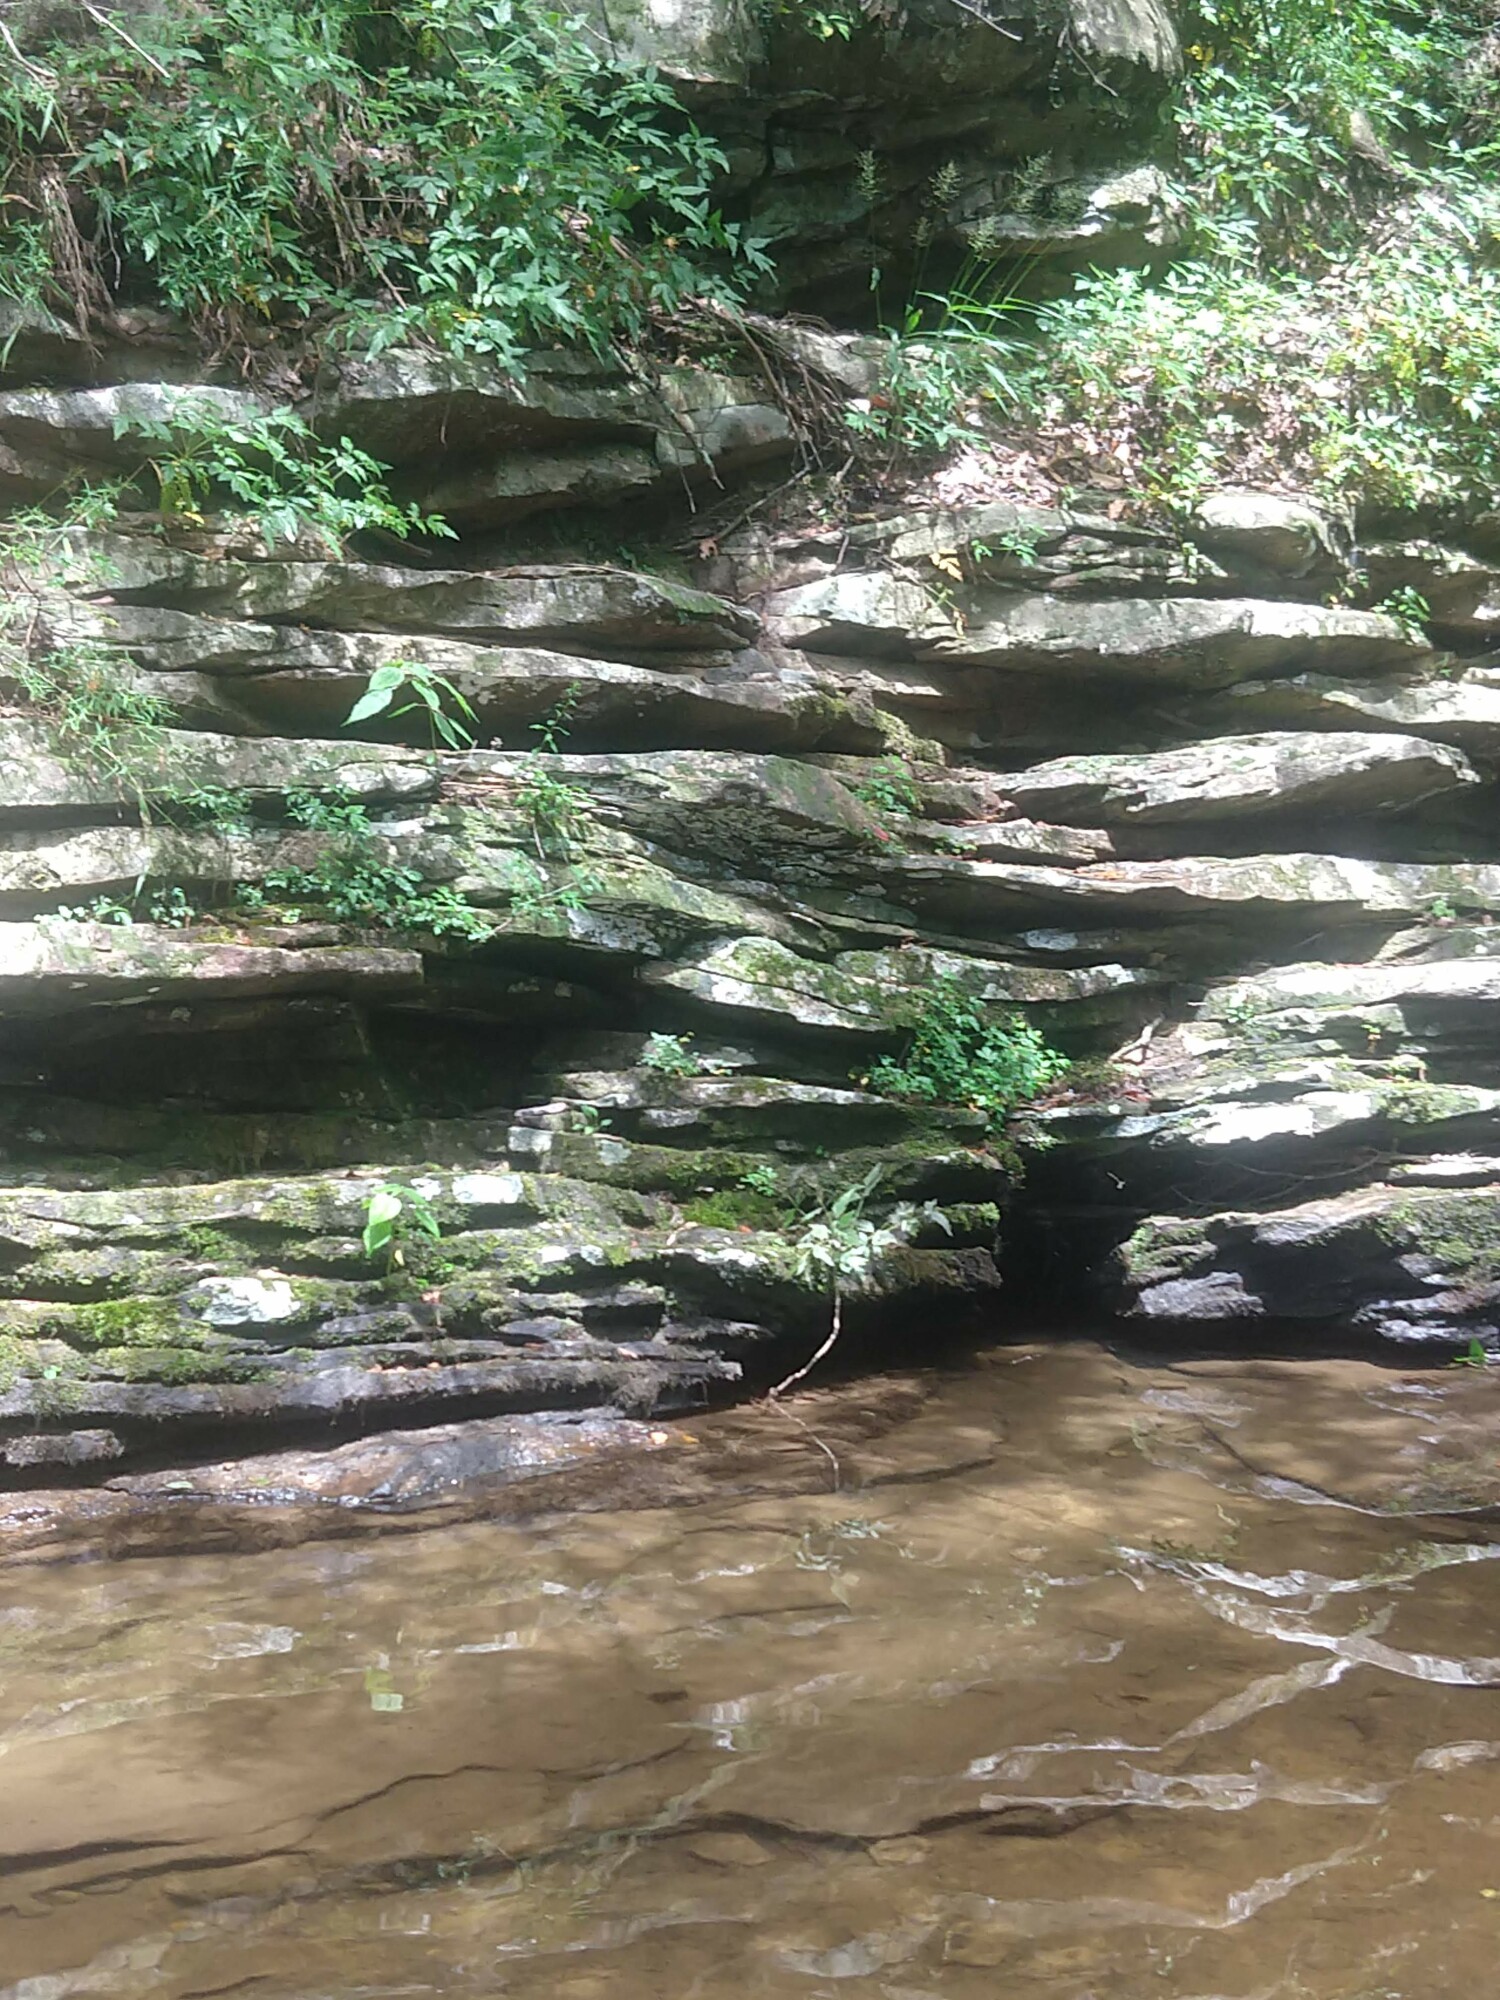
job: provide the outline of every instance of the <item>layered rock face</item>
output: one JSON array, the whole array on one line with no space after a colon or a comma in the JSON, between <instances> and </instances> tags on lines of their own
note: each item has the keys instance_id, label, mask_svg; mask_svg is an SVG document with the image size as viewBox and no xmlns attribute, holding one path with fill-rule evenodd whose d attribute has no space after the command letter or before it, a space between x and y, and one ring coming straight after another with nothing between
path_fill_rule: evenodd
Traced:
<instances>
[{"instance_id":1,"label":"layered rock face","mask_svg":"<svg viewBox=\"0 0 1500 2000\"><path fill-rule=\"evenodd\" d=\"M109 672L171 715L103 746L14 678L0 693L0 1480L13 1489L75 1478L154 1495L236 1485L194 1469L296 1446L388 1434L383 1470L298 1476L321 1499L399 1497L426 1435L462 1479L541 1449L516 1414L677 1409L776 1380L823 1336L829 1285L796 1254L807 1216L874 1175L871 1214L909 1203L902 1238L850 1301L847 1352L878 1326L1000 1328L1041 1309L1223 1336L1500 1340L1500 826L1500 674L1488 656L1500 615L1483 523L1461 546L1408 537L1352 552L1314 507L1269 495L1215 495L1183 541L1122 507L924 506L831 529L743 525L696 536L683 498L787 477L796 432L765 381L681 366L650 391L599 364L545 356L525 383L398 353L324 377L304 413L393 463L402 494L448 513L462 540L350 550L126 513L99 531L69 530L10 580L10 644ZM1009 1137L971 1109L883 1098L863 1080L938 981L1031 1020L1079 1066ZM75 469L125 470L120 415L169 409L184 389L138 379L140 354L90 361L120 379L68 385L68 337L36 326L0 394L0 474L12 504L39 498ZM347 724L372 675L396 667L468 704L474 746L444 748L417 712ZM564 512L634 546L617 560L537 558L537 520ZM1409 584L1431 604L1427 633L1372 606ZM365 1233L381 1189L402 1205L389 1242Z\"/></svg>"},{"instance_id":2,"label":"layered rock face","mask_svg":"<svg viewBox=\"0 0 1500 2000\"><path fill-rule=\"evenodd\" d=\"M1165 175L1148 157L1153 125L1183 56L1174 11L1164 0L1012 0L1002 7L951 0L835 0L826 8L803 7L797 0L594 0L587 9L618 52L653 62L669 79L728 156L725 203L768 248L776 266L763 302L857 318L872 311L871 267L879 266L897 298L917 271L938 285L975 250L1046 283L1074 269L1140 261L1176 240L1181 224ZM899 23L899 35L872 34L871 23Z\"/></svg>"},{"instance_id":3,"label":"layered rock face","mask_svg":"<svg viewBox=\"0 0 1500 2000\"><path fill-rule=\"evenodd\" d=\"M95 743L13 677L0 727L7 776L0 800L0 1137L9 1188L0 1198L0 1464L9 1485L225 1458L305 1432L328 1444L376 1428L542 1410L680 1408L803 1360L827 1325L827 1283L797 1265L792 1219L879 1171L881 1205L911 1203L914 1218L853 1311L855 1328L918 1298L968 1302L994 1288L997 1205L1009 1178L977 1112L883 1100L855 1078L900 1039L901 1001L943 966L990 994L1089 1018L1116 975L1037 968L945 937L925 950L911 895L968 868L937 826L900 840L859 794L858 776L901 728L854 676L776 646L754 609L671 576L594 563L333 561L321 546L267 547L244 527L176 532L125 516L100 534L65 534L12 583L11 641L171 704L172 718ZM109 463L120 388L0 395L0 428L16 479L34 464ZM473 717L474 748L360 741L344 720L379 666L439 674ZM340 421L382 441L447 419L417 366ZM561 505L572 462L522 445L515 456ZM386 1245L364 1239L373 1195L394 1184L405 1221ZM575 416L583 449L607 448L616 413ZM514 384L454 387L464 397L516 407ZM524 411L542 425L550 377L540 370ZM711 378L698 408L729 406Z\"/></svg>"},{"instance_id":4,"label":"layered rock face","mask_svg":"<svg viewBox=\"0 0 1500 2000\"><path fill-rule=\"evenodd\" d=\"M939 1205L873 1287L888 1308L987 1292L1009 1174L977 1113L884 1100L857 1082L938 974L1029 1015L1090 1067L1035 1115L1040 1147L1014 1209L1016 1285L1161 1321L1276 1322L1454 1340L1493 1332L1500 1088L1490 1023L1500 983L1493 670L1449 659L1384 613L1317 602L1331 539L1265 502L1205 510L1203 550L1110 518L1001 506L897 516L841 538L746 533L707 559L713 588L611 565L332 561L324 551L130 521L71 540L27 607L56 642L87 643L176 707L145 772L104 768L22 698L5 719L0 848L0 1008L4 1014L4 1462L14 1484L47 1469L227 1455L298 1425L329 1433L535 1407L666 1407L769 1372L820 1331L823 1288L794 1269L795 1212L881 1168L883 1198ZM358 806L360 859L450 892L482 936L394 935L286 904L349 839L288 809L311 795ZM342 722L378 667L400 661L447 676L492 742L463 751L361 740ZM0 433L18 464L99 449L113 388L0 397ZM340 409L359 440L418 439L437 395L427 363ZM394 1264L361 1241L372 1192L393 1182L431 1219ZM562 700L569 734L556 753L520 747ZM566 487L572 462L522 450L530 477ZM567 799L565 830L538 816L538 779ZM238 801L231 820L181 808L218 788ZM472 424L473 380L451 392Z\"/></svg>"}]
</instances>

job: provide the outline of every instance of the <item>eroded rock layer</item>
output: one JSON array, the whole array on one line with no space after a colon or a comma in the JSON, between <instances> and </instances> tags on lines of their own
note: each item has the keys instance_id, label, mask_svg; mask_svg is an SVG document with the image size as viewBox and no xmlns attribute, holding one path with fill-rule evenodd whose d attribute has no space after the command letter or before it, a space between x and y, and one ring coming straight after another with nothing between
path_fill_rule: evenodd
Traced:
<instances>
[{"instance_id":1,"label":"eroded rock layer","mask_svg":"<svg viewBox=\"0 0 1500 2000\"><path fill-rule=\"evenodd\" d=\"M850 1303L849 1352L879 1323L988 1326L1039 1305L1261 1337L1268 1327L1453 1343L1500 1340L1500 831L1494 815L1500 721L1482 554L1420 541L1381 545L1378 595L1420 582L1447 651L1380 609L1328 603L1350 551L1306 504L1233 493L1205 503L1192 552L1142 518L999 503L906 513L829 532L741 527L682 563L538 561L502 535L525 514L619 502L694 468L728 483L787 457L792 432L752 385L683 370L650 402L559 359L520 384L392 355L326 393L325 416L395 462L469 537L433 550L350 552L126 515L101 532L71 531L21 585L29 638L100 661L173 711L134 756L101 755L14 681L0 730L0 1480L194 1479L208 1462L528 1412L667 1409L777 1379L823 1337L828 1283L796 1255L806 1215L875 1174L874 1212L912 1203L916 1218ZM1030 1019L1079 1066L1009 1138L970 1108L884 1098L864 1080L938 979ZM109 463L120 400L170 405L172 384L39 387L13 356L0 433L13 498L83 459ZM472 712L474 747L434 748L417 715L346 724L373 672L437 674ZM421 910L382 927L349 871L364 869ZM371 1249L371 1197L395 1185L406 1226ZM345 1498L382 1492L356 1450Z\"/></svg>"}]
</instances>

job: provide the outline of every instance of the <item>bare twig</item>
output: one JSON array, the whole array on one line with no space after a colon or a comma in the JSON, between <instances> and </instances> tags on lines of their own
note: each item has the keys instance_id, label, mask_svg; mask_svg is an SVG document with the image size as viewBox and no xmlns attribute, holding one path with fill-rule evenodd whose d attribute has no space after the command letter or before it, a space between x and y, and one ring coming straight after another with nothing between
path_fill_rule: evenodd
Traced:
<instances>
[{"instance_id":1,"label":"bare twig","mask_svg":"<svg viewBox=\"0 0 1500 2000\"><path fill-rule=\"evenodd\" d=\"M832 1468L832 1491L839 1491L841 1486L841 1465L834 1452L801 1417L783 1405L777 1404L780 1413L805 1433L810 1441L829 1461Z\"/></svg>"},{"instance_id":2,"label":"bare twig","mask_svg":"<svg viewBox=\"0 0 1500 2000\"><path fill-rule=\"evenodd\" d=\"M1018 32L1004 27L990 16L986 10L974 0L950 0L952 4L962 12L979 21L1007 40L1017 43L1023 42L1023 36Z\"/></svg>"},{"instance_id":3,"label":"bare twig","mask_svg":"<svg viewBox=\"0 0 1500 2000\"><path fill-rule=\"evenodd\" d=\"M7 25L0 20L0 35L18 64L33 80L50 86L56 84L57 79L54 73L39 65L33 63L24 56Z\"/></svg>"},{"instance_id":4,"label":"bare twig","mask_svg":"<svg viewBox=\"0 0 1500 2000\"><path fill-rule=\"evenodd\" d=\"M83 0L84 11L98 24L116 35L124 42L165 80L171 81L171 73L153 56L136 42L131 35L109 16L87 0ZM955 4L962 4L962 0L955 0Z\"/></svg>"},{"instance_id":5,"label":"bare twig","mask_svg":"<svg viewBox=\"0 0 1500 2000\"><path fill-rule=\"evenodd\" d=\"M824 1341L804 1365L789 1375L768 1391L768 1398L774 1401L779 1398L790 1388L804 1379L832 1349L839 1338L841 1328L842 1294L836 1287L833 1296L830 1332Z\"/></svg>"}]
</instances>

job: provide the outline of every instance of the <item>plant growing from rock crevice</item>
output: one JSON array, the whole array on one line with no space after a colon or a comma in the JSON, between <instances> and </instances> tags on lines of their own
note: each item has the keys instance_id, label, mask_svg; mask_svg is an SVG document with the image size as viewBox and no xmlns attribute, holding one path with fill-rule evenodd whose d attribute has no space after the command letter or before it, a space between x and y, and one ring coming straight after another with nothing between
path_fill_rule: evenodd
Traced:
<instances>
[{"instance_id":1,"label":"plant growing from rock crevice","mask_svg":"<svg viewBox=\"0 0 1500 2000\"><path fill-rule=\"evenodd\" d=\"M830 1353L840 1338L844 1300L848 1293L869 1283L884 1255L909 1242L919 1227L926 1223L951 1234L951 1224L936 1203L899 1203L880 1221L866 1213L884 1177L879 1165L827 1201L803 1211L789 1258L793 1276L801 1283L828 1288L830 1295L830 1325L826 1337L807 1361L768 1390L769 1398L777 1399L802 1380Z\"/></svg>"},{"instance_id":2,"label":"plant growing from rock crevice","mask_svg":"<svg viewBox=\"0 0 1500 2000\"><path fill-rule=\"evenodd\" d=\"M649 1034L639 1060L641 1068L663 1076L678 1078L689 1078L703 1074L704 1062L692 1049L687 1037L658 1032Z\"/></svg>"},{"instance_id":3,"label":"plant growing from rock crevice","mask_svg":"<svg viewBox=\"0 0 1500 2000\"><path fill-rule=\"evenodd\" d=\"M406 1265L408 1243L413 1236L421 1235L434 1242L441 1239L441 1226L429 1197L417 1188L405 1183L385 1182L373 1189L365 1203L365 1219L361 1240L366 1256L373 1260L385 1255L388 1269Z\"/></svg>"},{"instance_id":4,"label":"plant growing from rock crevice","mask_svg":"<svg viewBox=\"0 0 1500 2000\"><path fill-rule=\"evenodd\" d=\"M959 977L941 973L923 993L905 1004L910 1033L900 1055L880 1057L862 1079L868 1087L886 1095L918 1102L972 1105L998 1121L1060 1080L1069 1067L1068 1060L1046 1042L1040 1031L1014 1011L996 1013L970 993Z\"/></svg>"},{"instance_id":5,"label":"plant growing from rock crevice","mask_svg":"<svg viewBox=\"0 0 1500 2000\"><path fill-rule=\"evenodd\" d=\"M425 717L431 747L435 750L440 742L454 752L468 749L475 745L477 718L471 704L451 679L416 661L400 660L385 663L371 674L365 691L343 720L346 727L387 714L393 721L414 713Z\"/></svg>"},{"instance_id":6,"label":"plant growing from rock crevice","mask_svg":"<svg viewBox=\"0 0 1500 2000\"><path fill-rule=\"evenodd\" d=\"M492 933L493 921L449 885L429 883L418 868L397 864L361 802L345 794L298 791L288 794L288 813L296 825L326 838L323 850L311 865L275 869L264 877L267 892L316 903L338 922L478 941ZM260 892L254 891L241 901L253 905Z\"/></svg>"},{"instance_id":7,"label":"plant growing from rock crevice","mask_svg":"<svg viewBox=\"0 0 1500 2000\"><path fill-rule=\"evenodd\" d=\"M162 447L145 460L156 479L162 513L189 521L201 521L203 510L222 494L256 522L269 545L311 534L336 555L349 535L374 528L402 540L414 534L452 537L453 531L439 517L396 502L384 484L385 465L342 437L332 444L321 441L302 417L288 407L233 412L211 395L188 393L153 415L128 410L114 425L117 438L134 437Z\"/></svg>"},{"instance_id":8,"label":"plant growing from rock crevice","mask_svg":"<svg viewBox=\"0 0 1500 2000\"><path fill-rule=\"evenodd\" d=\"M595 871L575 858L574 847L582 840L590 821L587 795L552 769L543 759L560 756L571 730L571 723L582 690L573 683L541 719L529 726L537 741L523 759L516 791L516 805L526 821L537 858L528 861L532 879L511 895L511 916L524 922L547 923L584 909L601 884ZM553 881L548 871L557 862L565 868L560 880Z\"/></svg>"}]
</instances>

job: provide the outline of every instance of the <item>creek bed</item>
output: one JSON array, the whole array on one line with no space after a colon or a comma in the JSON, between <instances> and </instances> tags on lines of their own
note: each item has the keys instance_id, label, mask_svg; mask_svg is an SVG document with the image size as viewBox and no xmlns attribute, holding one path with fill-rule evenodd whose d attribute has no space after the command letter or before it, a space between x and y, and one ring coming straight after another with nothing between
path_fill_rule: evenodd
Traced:
<instances>
[{"instance_id":1,"label":"creek bed","mask_svg":"<svg viewBox=\"0 0 1500 2000\"><path fill-rule=\"evenodd\" d=\"M1429 2000L1491 1991L1500 1933L1500 1379L1480 1368L1404 1369L1368 1361L1131 1357L1081 1342L1009 1347L950 1371L884 1378L678 1425L618 1507L281 1548L10 1567L0 1573L0 2000L517 1996L515 2000L995 2000Z\"/></svg>"}]
</instances>

